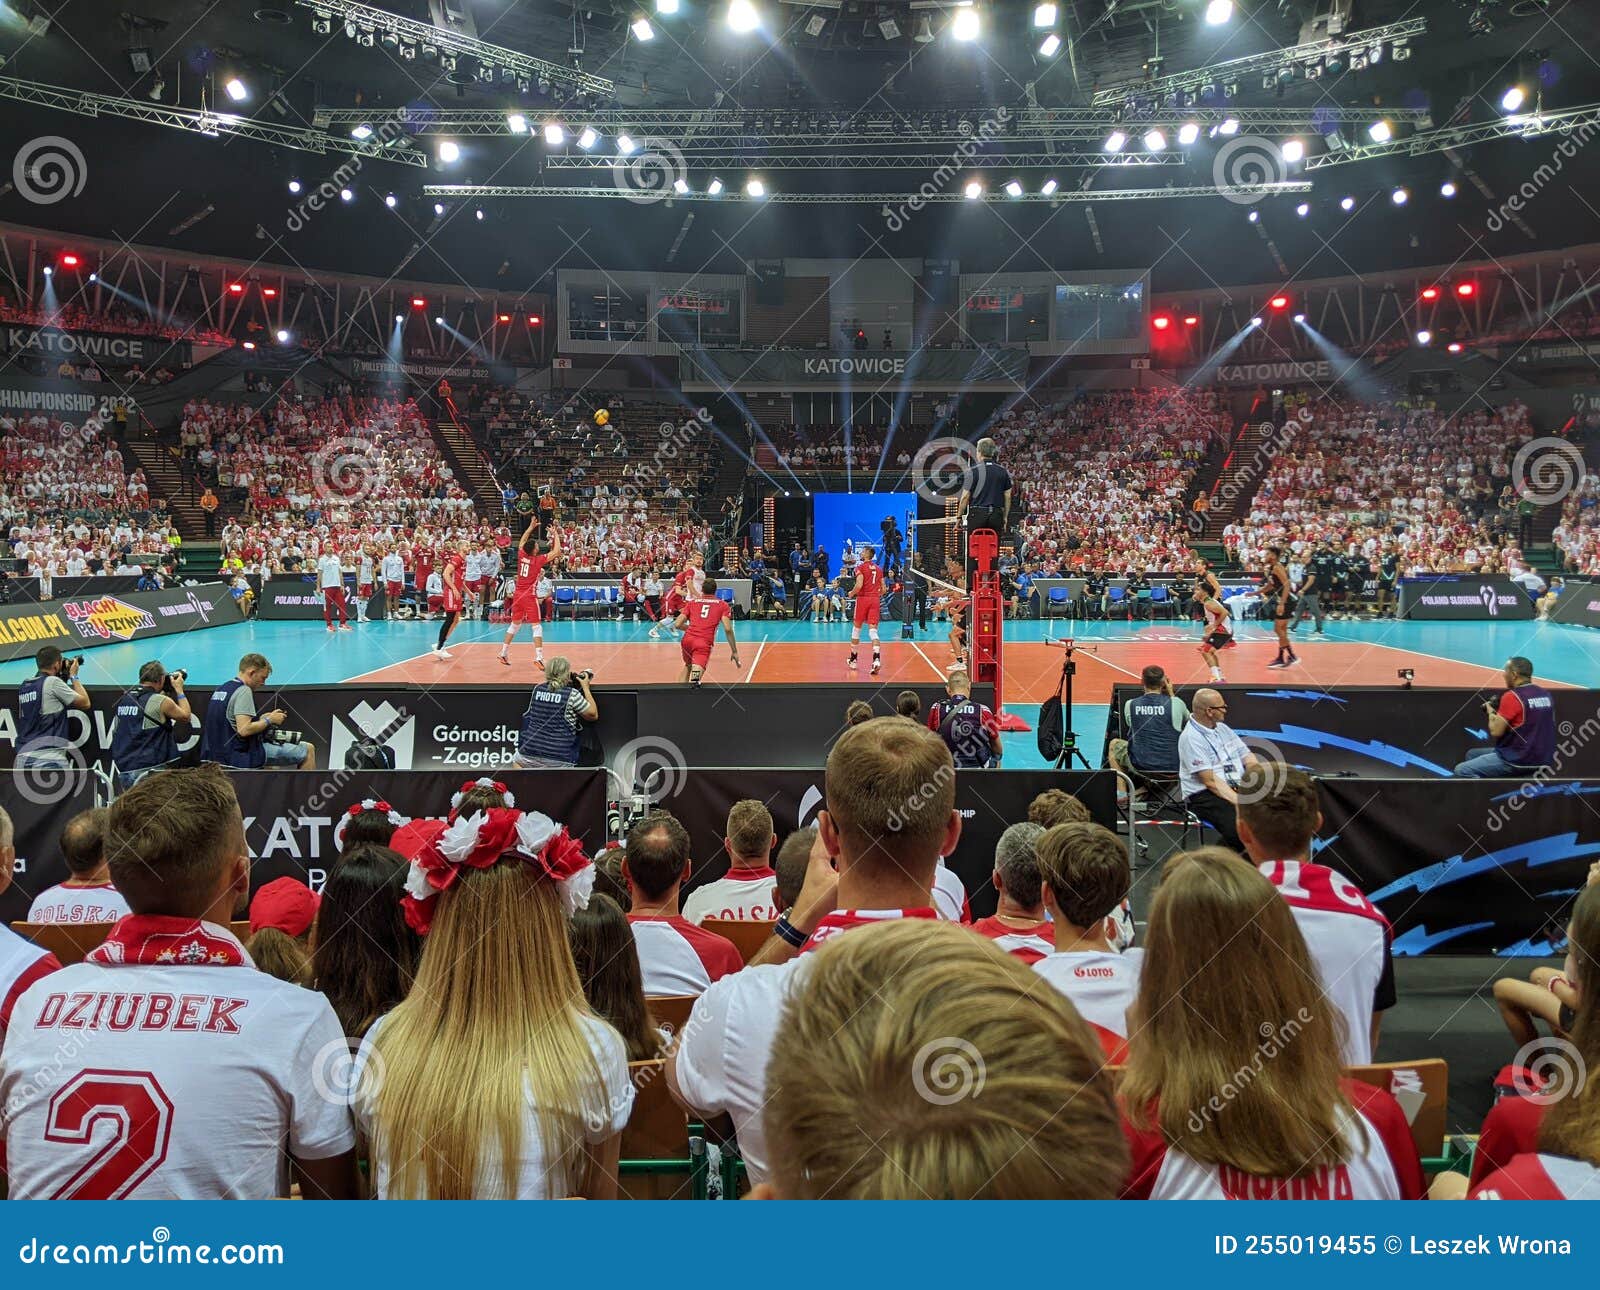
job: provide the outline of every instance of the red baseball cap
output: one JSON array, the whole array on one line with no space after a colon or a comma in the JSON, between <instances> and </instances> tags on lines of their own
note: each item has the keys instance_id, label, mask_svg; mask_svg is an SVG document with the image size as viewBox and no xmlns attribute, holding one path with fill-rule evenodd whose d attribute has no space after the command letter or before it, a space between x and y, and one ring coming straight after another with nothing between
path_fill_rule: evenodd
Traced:
<instances>
[{"instance_id":1,"label":"red baseball cap","mask_svg":"<svg viewBox=\"0 0 1600 1290\"><path fill-rule=\"evenodd\" d=\"M252 935L265 927L274 927L293 937L301 937L311 927L320 904L320 897L312 892L306 884L288 876L274 880L260 888L251 902L249 910L249 922Z\"/></svg>"}]
</instances>

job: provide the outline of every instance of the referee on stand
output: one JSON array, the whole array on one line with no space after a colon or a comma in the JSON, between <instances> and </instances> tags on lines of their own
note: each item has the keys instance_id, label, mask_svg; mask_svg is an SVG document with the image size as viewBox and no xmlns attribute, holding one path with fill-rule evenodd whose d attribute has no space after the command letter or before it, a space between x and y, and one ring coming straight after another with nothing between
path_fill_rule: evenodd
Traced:
<instances>
[{"instance_id":1,"label":"referee on stand","mask_svg":"<svg viewBox=\"0 0 1600 1290\"><path fill-rule=\"evenodd\" d=\"M983 437L976 444L978 463L968 470L958 505L958 520L968 536L978 529L992 529L1003 542L1008 531L1013 489L1013 481L1007 470L996 462L997 445L991 437ZM974 565L969 553L966 564L970 584Z\"/></svg>"}]
</instances>

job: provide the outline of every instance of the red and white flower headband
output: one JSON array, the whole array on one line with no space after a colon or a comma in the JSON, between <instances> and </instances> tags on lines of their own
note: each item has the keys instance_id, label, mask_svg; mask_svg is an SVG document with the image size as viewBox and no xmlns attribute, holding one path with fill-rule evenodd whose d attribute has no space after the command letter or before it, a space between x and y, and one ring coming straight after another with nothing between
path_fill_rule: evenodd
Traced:
<instances>
[{"instance_id":1,"label":"red and white flower headband","mask_svg":"<svg viewBox=\"0 0 1600 1290\"><path fill-rule=\"evenodd\" d=\"M484 777L462 784L460 791L452 795L450 821L454 821L466 795L476 789L491 789L499 793L504 800L505 808L515 808L516 802L513 794L505 783Z\"/></svg>"},{"instance_id":2,"label":"red and white flower headband","mask_svg":"<svg viewBox=\"0 0 1600 1290\"><path fill-rule=\"evenodd\" d=\"M410 818L395 811L388 802L378 799L364 799L359 803L352 805L336 824L334 832L334 840L336 848L342 851L346 829L350 821L359 815L368 812L376 811L384 813L390 824L397 830L411 822Z\"/></svg>"},{"instance_id":3,"label":"red and white flower headband","mask_svg":"<svg viewBox=\"0 0 1600 1290\"><path fill-rule=\"evenodd\" d=\"M579 841L543 813L496 807L445 823L420 820L394 839L397 848L411 861L402 906L407 923L422 936L429 931L438 894L452 888L466 868L489 869L509 853L557 885L567 918L588 905L596 874Z\"/></svg>"}]
</instances>

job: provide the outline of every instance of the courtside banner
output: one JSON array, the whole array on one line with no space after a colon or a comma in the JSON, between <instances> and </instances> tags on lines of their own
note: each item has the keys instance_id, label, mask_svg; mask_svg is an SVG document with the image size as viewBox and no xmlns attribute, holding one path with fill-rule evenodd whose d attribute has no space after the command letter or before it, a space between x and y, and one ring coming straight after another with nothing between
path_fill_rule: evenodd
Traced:
<instances>
[{"instance_id":1,"label":"courtside banner","mask_svg":"<svg viewBox=\"0 0 1600 1290\"><path fill-rule=\"evenodd\" d=\"M264 620L308 620L324 618L324 597L314 578L271 578L261 586L256 615ZM367 617L374 619L386 618L386 595L380 583L374 586L373 594L366 603ZM356 613L354 602L356 589L353 580L346 578L346 608L348 619L354 620Z\"/></svg>"},{"instance_id":2,"label":"courtside banner","mask_svg":"<svg viewBox=\"0 0 1600 1290\"><path fill-rule=\"evenodd\" d=\"M1526 620L1534 618L1533 603L1522 586L1503 574L1445 575L1401 580L1398 585L1398 612L1400 617L1416 620Z\"/></svg>"},{"instance_id":3,"label":"courtside banner","mask_svg":"<svg viewBox=\"0 0 1600 1290\"><path fill-rule=\"evenodd\" d=\"M15 856L10 889L0 891L0 927L25 919L34 897L69 876L58 846L61 831L70 819L95 805L93 777L83 768L75 767L59 770L36 768L0 773L0 791L5 792L4 807L13 824Z\"/></svg>"},{"instance_id":4,"label":"courtside banner","mask_svg":"<svg viewBox=\"0 0 1600 1290\"><path fill-rule=\"evenodd\" d=\"M351 806L367 799L387 801L396 812L412 818L448 816L452 796L474 777L440 772L336 771L230 771L244 820L252 862L252 890L283 875L298 878L319 892L337 855L336 828ZM603 771L573 770L497 771L491 778L509 788L518 809L540 811L566 826L591 856L605 843L606 787Z\"/></svg>"},{"instance_id":5,"label":"courtside banner","mask_svg":"<svg viewBox=\"0 0 1600 1290\"><path fill-rule=\"evenodd\" d=\"M1600 852L1600 780L1453 780L1438 782L1323 779L1317 782L1324 822L1315 846L1316 858L1351 877L1392 922L1394 954L1449 953L1536 957L1563 954L1565 920Z\"/></svg>"},{"instance_id":6,"label":"courtside banner","mask_svg":"<svg viewBox=\"0 0 1600 1290\"><path fill-rule=\"evenodd\" d=\"M1485 726L1484 702L1495 702L1504 690L1380 687L1341 687L1335 692L1310 687L1225 685L1214 686L1228 702L1227 724L1264 760L1283 761L1315 775L1434 779L1449 776L1471 750L1494 744ZM1564 777L1600 777L1600 690L1552 689L1557 727L1556 773ZM1124 702L1143 693L1139 685L1114 686L1108 738L1120 734ZM1183 687L1177 694L1193 710L1194 687Z\"/></svg>"},{"instance_id":7,"label":"courtside banner","mask_svg":"<svg viewBox=\"0 0 1600 1290\"><path fill-rule=\"evenodd\" d=\"M0 661L29 657L44 645L56 645L66 652L241 622L242 611L223 583L208 583L176 587L151 592L97 593L40 603L0 605Z\"/></svg>"},{"instance_id":8,"label":"courtside banner","mask_svg":"<svg viewBox=\"0 0 1600 1290\"><path fill-rule=\"evenodd\" d=\"M728 811L738 799L757 799L769 807L780 842L795 829L815 825L817 812L825 806L823 772L788 769L699 768L686 771L680 768L663 776L654 804L678 817L690 834L694 866L688 889L724 876L729 864L723 847ZM1060 788L1080 798L1097 822L1114 829L1119 817L1116 800L1117 776L1112 772L956 770L956 808L962 816L962 834L956 850L945 862L962 878L975 918L993 914L997 897L991 884L996 844L1007 826L1027 820L1032 798L1049 788ZM915 812L922 804L912 800L906 811Z\"/></svg>"},{"instance_id":9,"label":"courtside banner","mask_svg":"<svg viewBox=\"0 0 1600 1290\"><path fill-rule=\"evenodd\" d=\"M1567 581L1549 616L1552 621L1600 628L1600 583L1582 583Z\"/></svg>"},{"instance_id":10,"label":"courtside banner","mask_svg":"<svg viewBox=\"0 0 1600 1290\"><path fill-rule=\"evenodd\" d=\"M906 1286L980 1285L993 1277L993 1249L987 1242L942 1240L956 1223L975 1231L996 1218L1063 1223L1130 1254L1144 1283L1205 1286L1292 1279L1297 1290L1399 1290L1446 1282L1452 1290L1502 1290L1512 1280L1583 1284L1600 1271L1600 1240L1569 1207L1547 1204L1272 1201L1150 1205L1106 1200L1058 1204L959 1201L884 1203L833 1201L827 1206L827 1258L873 1280L891 1278ZM230 1286L295 1286L345 1267L369 1283L452 1284L463 1277L462 1250L470 1250L478 1279L514 1279L525 1272L529 1248L541 1250L540 1278L573 1282L595 1276L596 1251L617 1250L617 1212L604 1204L522 1204L511 1214L503 1205L395 1201L357 1204L230 1201L160 1202L71 1201L0 1206L0 1273L9 1287L184 1287L216 1284L221 1274ZM759 1248L771 1235L775 1214L760 1203L718 1204L629 1205L629 1247ZM681 1257L651 1270L652 1290L700 1290L707 1274L700 1260ZM822 1215L824 1210L793 1207L781 1215ZM1158 1215L1161 1236L1152 1240L1151 1222Z\"/></svg>"}]
</instances>

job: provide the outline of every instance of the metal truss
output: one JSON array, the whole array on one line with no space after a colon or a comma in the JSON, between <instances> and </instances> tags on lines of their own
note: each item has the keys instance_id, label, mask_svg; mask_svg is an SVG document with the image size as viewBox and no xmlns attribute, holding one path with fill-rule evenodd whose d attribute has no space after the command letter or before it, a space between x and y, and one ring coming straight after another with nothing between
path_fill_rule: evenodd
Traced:
<instances>
[{"instance_id":1,"label":"metal truss","mask_svg":"<svg viewBox=\"0 0 1600 1290\"><path fill-rule=\"evenodd\" d=\"M1148 79L1130 79L1096 90L1091 101L1097 107L1118 105L1133 99L1161 98L1178 92L1196 93L1208 85L1221 85L1289 67L1318 62L1331 54L1358 51L1398 40L1410 40L1426 33L1426 18L1416 17L1381 26L1204 66L1194 70Z\"/></svg>"},{"instance_id":2,"label":"metal truss","mask_svg":"<svg viewBox=\"0 0 1600 1290\"><path fill-rule=\"evenodd\" d=\"M987 165L1003 164L1014 169L1125 168L1184 165L1189 158L1178 152L1113 155L1100 150L1089 152L1005 152L1003 157L988 155L965 159L945 153L772 153L757 149L731 152L703 152L684 149L681 153L684 163L697 169L782 171L903 170L938 171L945 168L965 172L975 160ZM607 170L628 165L629 158L582 153L548 155L544 163L547 170ZM650 153L634 153L633 157L648 157Z\"/></svg>"},{"instance_id":3,"label":"metal truss","mask_svg":"<svg viewBox=\"0 0 1600 1290\"><path fill-rule=\"evenodd\" d=\"M411 146L409 138L401 131L375 132L365 140L333 136L322 130L292 126L226 112L192 110L144 100L105 95L0 76L0 98L91 117L111 117L167 127L212 137L236 137L319 154L336 152L424 168L429 164L427 155Z\"/></svg>"},{"instance_id":4,"label":"metal truss","mask_svg":"<svg viewBox=\"0 0 1600 1290\"><path fill-rule=\"evenodd\" d=\"M1119 110L1021 108L1013 111L990 106L912 113L863 113L854 115L784 109L768 112L729 108L693 109L603 109L577 115L570 111L514 107L503 109L441 109L425 106L382 110L318 107L313 124L337 130L394 123L414 135L536 137L544 120L558 120L571 129L585 125L610 138L624 133L637 142L663 140L681 148L724 145L741 140L759 140L762 144L836 150L842 147L933 144L1102 144L1109 131L1119 128L1134 138L1155 125L1171 132L1181 122L1171 115L1131 121ZM1237 133L1271 135L1319 132L1330 125L1367 126L1374 118L1373 108L1324 107L1223 110L1207 109L1180 114L1206 131L1228 120L1237 121ZM1432 120L1426 109L1397 108L1382 113L1394 124L1424 127ZM510 117L517 116L522 129L512 129Z\"/></svg>"},{"instance_id":5,"label":"metal truss","mask_svg":"<svg viewBox=\"0 0 1600 1290\"><path fill-rule=\"evenodd\" d=\"M1532 114L1508 116L1470 125L1439 127L1382 143L1353 143L1342 149L1308 156L1302 165L1307 172L1339 165L1394 156L1422 156L1507 138L1531 139L1582 133L1584 141L1600 128L1600 103L1575 108Z\"/></svg>"},{"instance_id":6,"label":"metal truss","mask_svg":"<svg viewBox=\"0 0 1600 1290\"><path fill-rule=\"evenodd\" d=\"M471 57L484 67L501 69L528 81L542 79L572 90L606 96L615 94L613 81L563 65L408 18L352 0L294 0L299 7L312 10L314 17L350 24L361 37L389 38L393 43L418 50L426 57L443 54Z\"/></svg>"},{"instance_id":7,"label":"metal truss","mask_svg":"<svg viewBox=\"0 0 1600 1290\"><path fill-rule=\"evenodd\" d=\"M664 200L677 201L755 202L781 204L920 206L986 199L1002 203L1087 203L1184 198L1221 197L1236 201L1311 192L1312 184L1300 180L1276 183L1108 190L1057 190L1051 194L1025 192L1015 198L1001 191L988 191L983 199L970 199L959 189L926 195L920 192L808 192L770 193L760 198L750 198L730 188L717 195L692 190L682 193L626 187L552 187L477 185L426 185L423 190L426 196L449 199L525 199L538 198L621 199L643 204Z\"/></svg>"}]
</instances>

